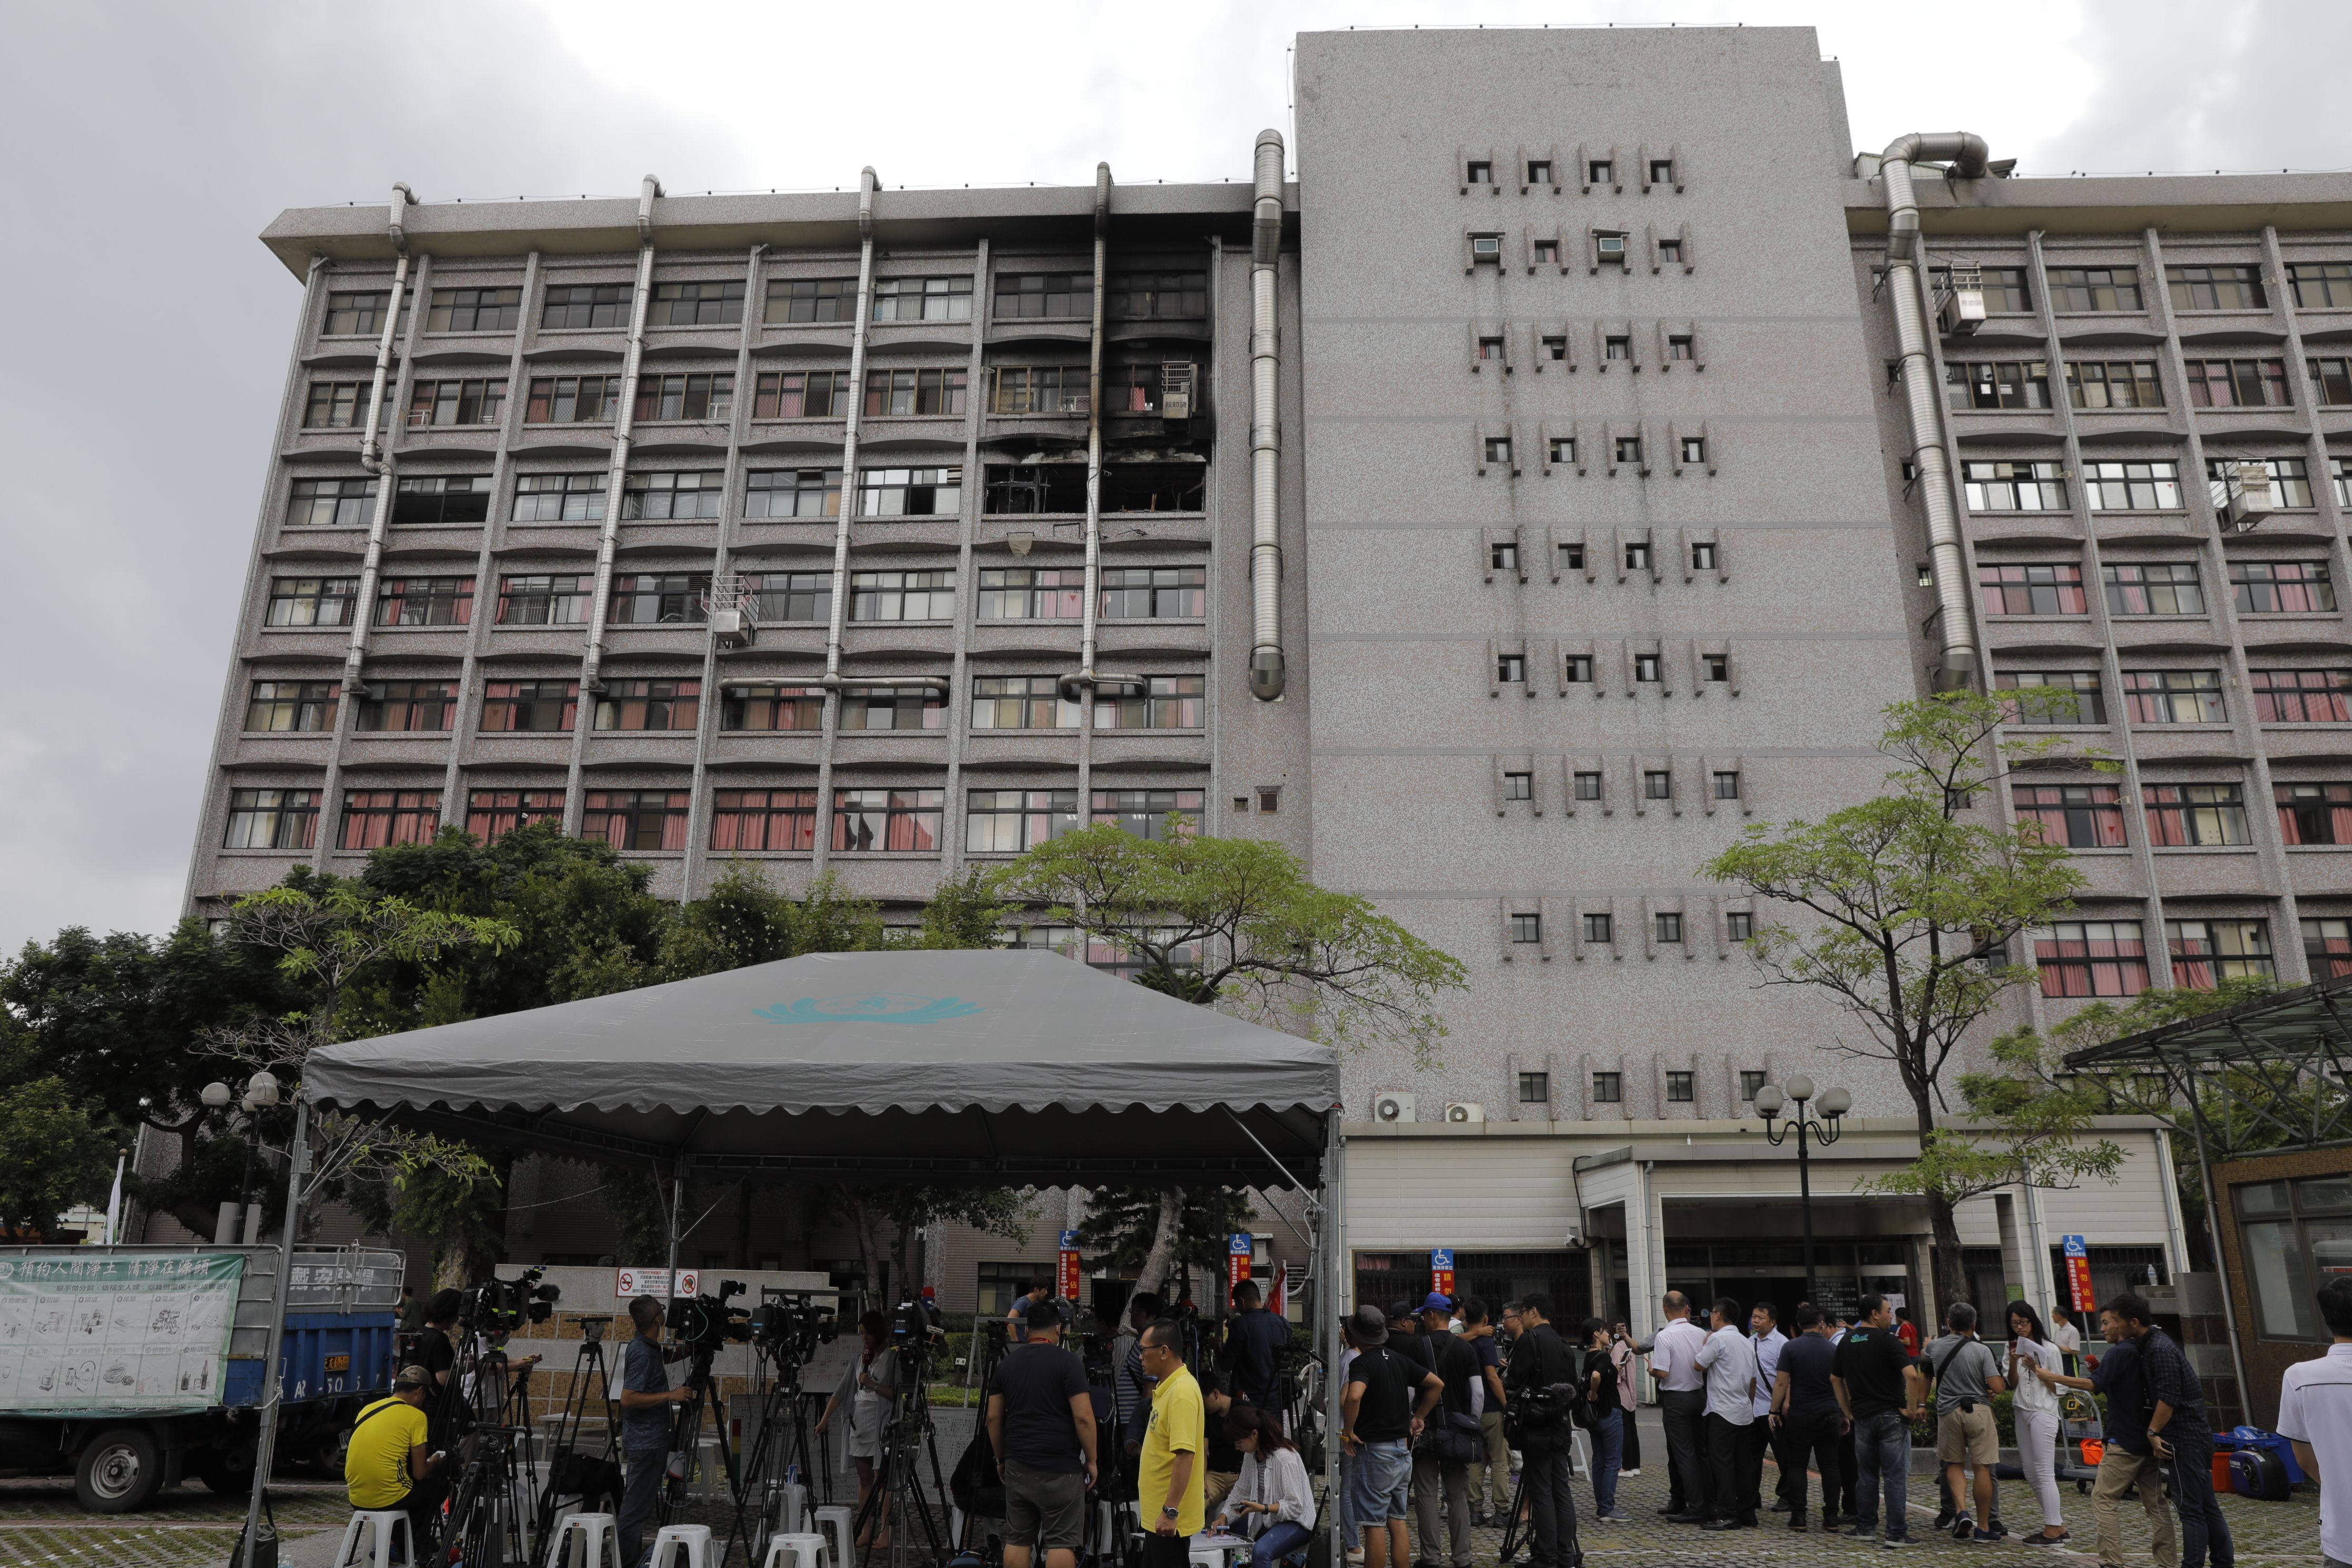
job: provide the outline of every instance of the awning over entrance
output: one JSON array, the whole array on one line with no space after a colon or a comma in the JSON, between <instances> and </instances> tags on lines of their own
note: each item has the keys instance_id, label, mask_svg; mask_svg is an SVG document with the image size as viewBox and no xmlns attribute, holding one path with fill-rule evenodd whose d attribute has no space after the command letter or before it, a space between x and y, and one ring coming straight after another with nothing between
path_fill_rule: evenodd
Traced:
<instances>
[{"instance_id":1,"label":"awning over entrance","mask_svg":"<svg viewBox=\"0 0 2352 1568\"><path fill-rule=\"evenodd\" d=\"M1176 1000L1047 952L971 951L816 954L613 995L326 1047L307 1061L302 1090L315 1103L472 1140L608 1163L684 1157L706 1177L824 1173L831 1179L989 1179L1045 1184L1195 1176L1260 1186L1319 1183L1328 1113L1339 1103L1339 1063L1330 1048Z\"/></svg>"}]
</instances>

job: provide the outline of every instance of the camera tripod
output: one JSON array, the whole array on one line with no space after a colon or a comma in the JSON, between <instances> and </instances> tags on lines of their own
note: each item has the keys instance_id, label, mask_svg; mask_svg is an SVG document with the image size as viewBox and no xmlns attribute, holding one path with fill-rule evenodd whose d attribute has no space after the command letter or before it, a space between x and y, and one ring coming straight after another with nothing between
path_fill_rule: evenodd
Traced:
<instances>
[{"instance_id":1,"label":"camera tripod","mask_svg":"<svg viewBox=\"0 0 2352 1568\"><path fill-rule=\"evenodd\" d=\"M530 1424L529 1368L512 1376L504 1347L484 1347L471 1335L449 1384L456 1404L472 1416L472 1429L459 1442L465 1463L453 1487L445 1526L445 1544L469 1568L501 1568L530 1563L529 1523L536 1522L531 1499L539 1471Z\"/></svg>"},{"instance_id":2,"label":"camera tripod","mask_svg":"<svg viewBox=\"0 0 2352 1568\"><path fill-rule=\"evenodd\" d=\"M1498 1552L1498 1563L1508 1565L1531 1530L1523 1531L1522 1523L1528 1491L1527 1467L1525 1463L1514 1489ZM1575 1513L1572 1505L1569 1510L1567 1539L1561 1543L1563 1561L1573 1568L1580 1568L1583 1559L1579 1542ZM1531 1462L1535 1456L1527 1453L1522 1443L1523 1458ZM1569 1482L1572 1488L1574 1479L1572 1460Z\"/></svg>"},{"instance_id":3,"label":"camera tripod","mask_svg":"<svg viewBox=\"0 0 2352 1568\"><path fill-rule=\"evenodd\" d=\"M930 1471L930 1491L944 1506L950 1494L940 1468L928 1400L926 1344L902 1342L898 1347L899 1390L893 1419L884 1428L882 1451L873 1488L856 1515L852 1532L853 1542L877 1525L889 1533L887 1568L909 1568L908 1526L919 1524L929 1552L925 1562L940 1562L947 1555L940 1525L924 1493L919 1464L928 1456Z\"/></svg>"},{"instance_id":4,"label":"camera tripod","mask_svg":"<svg viewBox=\"0 0 2352 1568\"><path fill-rule=\"evenodd\" d=\"M604 1338L610 1320L583 1319L583 1340L576 1356L563 1408L559 1416L548 1455L546 1483L540 1495L531 1538L535 1549L545 1542L553 1527L559 1497L581 1490L573 1462L588 1410L592 1376L598 1392L596 1405L604 1416L604 1436L593 1458L598 1465L613 1463L617 1452L619 1416L605 1361Z\"/></svg>"},{"instance_id":5,"label":"camera tripod","mask_svg":"<svg viewBox=\"0 0 2352 1568\"><path fill-rule=\"evenodd\" d=\"M820 1474L821 1460L814 1464L800 1377L803 1364L792 1345L780 1344L760 1347L761 1365L773 1365L776 1373L762 1391L756 1435L743 1457L739 1480L736 1534L730 1537L722 1561L731 1561L734 1545L745 1530L745 1504L752 1503L749 1562L757 1562L777 1527L776 1510L788 1471L796 1464L803 1479Z\"/></svg>"},{"instance_id":6,"label":"camera tripod","mask_svg":"<svg viewBox=\"0 0 2352 1568\"><path fill-rule=\"evenodd\" d=\"M698 1455L702 1424L706 1413L713 1415L712 1428L725 1473L734 1520L730 1542L747 1534L747 1522L743 1506L745 1487L736 1453L728 1435L728 1426L723 1408L713 1410L719 1400L714 1366L716 1345L700 1345L692 1350L687 1385L693 1391L689 1398L680 1404L674 1420L669 1452L669 1474L658 1498L653 1521L656 1531L675 1521L686 1500L686 1488Z\"/></svg>"}]
</instances>

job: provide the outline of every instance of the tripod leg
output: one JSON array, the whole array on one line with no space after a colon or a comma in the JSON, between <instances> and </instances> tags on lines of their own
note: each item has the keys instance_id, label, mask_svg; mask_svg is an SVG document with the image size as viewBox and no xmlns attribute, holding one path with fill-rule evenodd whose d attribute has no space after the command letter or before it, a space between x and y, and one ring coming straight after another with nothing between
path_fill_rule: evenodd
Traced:
<instances>
[{"instance_id":1,"label":"tripod leg","mask_svg":"<svg viewBox=\"0 0 2352 1568\"><path fill-rule=\"evenodd\" d=\"M1512 1495L1498 1553L1498 1562L1506 1565L1512 1561L1522 1540L1522 1510L1525 1502L1528 1482L1527 1471L1524 1465Z\"/></svg>"}]
</instances>

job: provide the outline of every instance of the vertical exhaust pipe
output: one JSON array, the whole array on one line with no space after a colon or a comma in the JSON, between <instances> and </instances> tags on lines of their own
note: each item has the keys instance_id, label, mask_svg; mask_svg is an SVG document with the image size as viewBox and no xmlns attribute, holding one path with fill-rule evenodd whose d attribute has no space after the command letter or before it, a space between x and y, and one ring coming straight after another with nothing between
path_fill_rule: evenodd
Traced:
<instances>
[{"instance_id":1,"label":"vertical exhaust pipe","mask_svg":"<svg viewBox=\"0 0 2352 1568\"><path fill-rule=\"evenodd\" d=\"M1276 405L1279 360L1275 292L1282 226L1284 142L1278 130L1260 132L1255 146L1255 191L1251 284L1251 441L1253 542L1250 568L1253 606L1253 647L1249 669L1250 691L1261 702L1282 698L1287 679L1280 636L1279 594L1282 564L1278 533L1278 434Z\"/></svg>"},{"instance_id":2,"label":"vertical exhaust pipe","mask_svg":"<svg viewBox=\"0 0 2352 1568\"><path fill-rule=\"evenodd\" d=\"M395 337L408 285L411 259L404 223L406 208L415 202L412 190L404 184L394 184L389 205L386 230L399 256L377 350L360 456L361 466L376 482L376 491L347 649L341 691L349 698L361 688L367 638L395 483L391 463L380 453L378 435Z\"/></svg>"},{"instance_id":3,"label":"vertical exhaust pipe","mask_svg":"<svg viewBox=\"0 0 2352 1568\"><path fill-rule=\"evenodd\" d=\"M649 174L644 179L637 216L640 248L618 407L614 410L614 440L609 466L586 654L581 682L583 697L601 689L611 591L628 463L633 443L634 419L656 251L652 221L652 203L663 192L658 178Z\"/></svg>"},{"instance_id":4,"label":"vertical exhaust pipe","mask_svg":"<svg viewBox=\"0 0 2352 1568\"><path fill-rule=\"evenodd\" d=\"M1938 602L1942 656L1937 684L1943 690L1967 686L1979 672L1980 658L1972 626L1972 599L1966 574L1953 475L1947 458L1944 403L1934 374L1920 268L1920 219L1911 179L1912 164L1923 161L1948 162L1959 178L1982 178L1988 172L1988 146L1982 138L1968 132L1914 133L1895 139L1884 152L1880 169L1888 216L1886 278L1897 332L1900 367L1908 410L1913 465L1926 503L1932 576Z\"/></svg>"},{"instance_id":5,"label":"vertical exhaust pipe","mask_svg":"<svg viewBox=\"0 0 2352 1568\"><path fill-rule=\"evenodd\" d=\"M875 240L873 201L879 181L873 167L862 169L857 222L860 237L860 265L852 333L848 405L845 412L841 496L836 519L825 673L820 684L838 700L846 611L846 579L852 522L857 501L857 459L862 429L865 371L872 300Z\"/></svg>"}]
</instances>

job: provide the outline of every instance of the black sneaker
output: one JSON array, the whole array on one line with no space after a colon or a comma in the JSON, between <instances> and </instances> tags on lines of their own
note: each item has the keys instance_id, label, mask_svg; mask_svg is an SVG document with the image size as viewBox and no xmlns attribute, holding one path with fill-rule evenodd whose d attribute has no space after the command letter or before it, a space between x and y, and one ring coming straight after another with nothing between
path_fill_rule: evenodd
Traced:
<instances>
[{"instance_id":1,"label":"black sneaker","mask_svg":"<svg viewBox=\"0 0 2352 1568\"><path fill-rule=\"evenodd\" d=\"M1954 1510L1948 1502L1939 1509L1932 1528L1937 1531L1945 1531L1951 1528L1955 1516Z\"/></svg>"},{"instance_id":2,"label":"black sneaker","mask_svg":"<svg viewBox=\"0 0 2352 1568\"><path fill-rule=\"evenodd\" d=\"M1954 1538L1961 1542L1969 1542L1976 1531L1971 1515L1962 1513L1956 1516L1950 1526Z\"/></svg>"}]
</instances>

